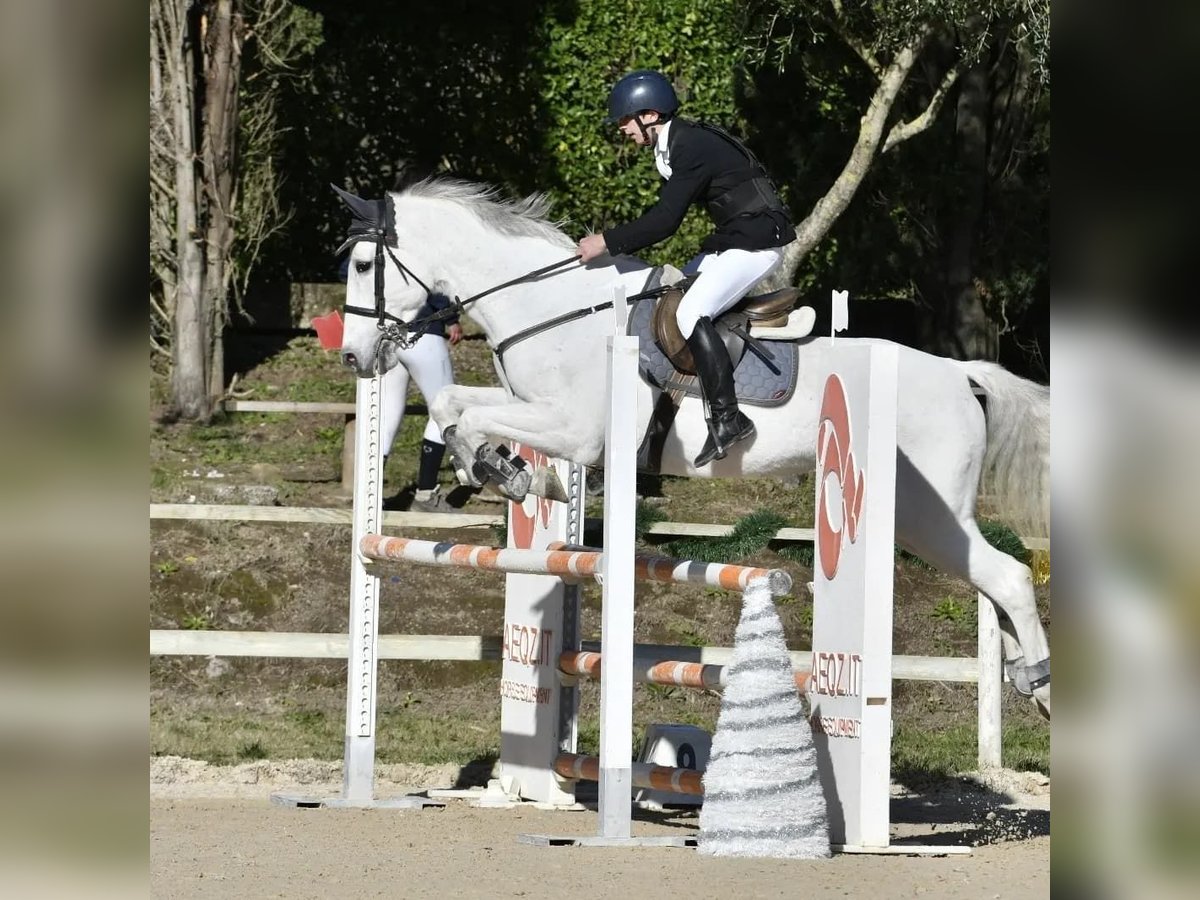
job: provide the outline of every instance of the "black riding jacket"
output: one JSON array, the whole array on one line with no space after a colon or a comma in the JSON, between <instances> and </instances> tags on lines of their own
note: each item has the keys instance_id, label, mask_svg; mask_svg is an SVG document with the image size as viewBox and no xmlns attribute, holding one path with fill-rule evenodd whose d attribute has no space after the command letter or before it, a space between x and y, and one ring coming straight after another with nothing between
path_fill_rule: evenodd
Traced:
<instances>
[{"instance_id":1,"label":"black riding jacket","mask_svg":"<svg viewBox=\"0 0 1200 900\"><path fill-rule=\"evenodd\" d=\"M662 182L658 202L637 219L602 232L608 249L611 254L631 253L664 240L677 231L691 204L705 204L717 229L702 242L701 250L713 253L728 249L759 250L783 246L795 239L796 234L783 205L770 189L768 198L747 201L746 192L757 178L760 185L767 184L765 172L729 139L688 120L674 119L667 135L671 177ZM732 209L750 210L726 219L722 213L730 211L730 198L735 198Z\"/></svg>"}]
</instances>

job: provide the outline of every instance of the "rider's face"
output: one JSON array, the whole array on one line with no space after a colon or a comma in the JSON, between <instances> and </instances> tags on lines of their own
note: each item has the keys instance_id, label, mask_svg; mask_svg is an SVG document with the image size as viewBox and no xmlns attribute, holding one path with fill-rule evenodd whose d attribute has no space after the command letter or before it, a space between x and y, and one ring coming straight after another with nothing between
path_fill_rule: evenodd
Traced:
<instances>
[{"instance_id":1,"label":"rider's face","mask_svg":"<svg viewBox=\"0 0 1200 900\"><path fill-rule=\"evenodd\" d=\"M654 111L641 112L635 116L626 116L618 122L620 131L638 145L643 146L650 143L656 138L651 127L659 123L659 114ZM638 125L639 119L646 128L645 132Z\"/></svg>"}]
</instances>

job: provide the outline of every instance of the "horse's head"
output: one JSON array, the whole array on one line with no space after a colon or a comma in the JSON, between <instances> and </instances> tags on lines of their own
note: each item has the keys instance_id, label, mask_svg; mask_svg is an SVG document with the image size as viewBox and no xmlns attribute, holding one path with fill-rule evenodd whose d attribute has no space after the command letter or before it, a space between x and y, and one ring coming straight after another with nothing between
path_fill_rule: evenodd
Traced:
<instances>
[{"instance_id":1,"label":"horse's head","mask_svg":"<svg viewBox=\"0 0 1200 900\"><path fill-rule=\"evenodd\" d=\"M353 216L347 239L338 250L339 255L349 249L350 253L347 281L342 361L360 377L371 377L377 370L384 373L399 363L399 351L420 337L423 329L409 327L427 299L431 288L413 270L412 247L400 251L395 219L394 203L390 194L379 200L365 200L333 186ZM408 259L402 261L399 252L404 252Z\"/></svg>"}]
</instances>

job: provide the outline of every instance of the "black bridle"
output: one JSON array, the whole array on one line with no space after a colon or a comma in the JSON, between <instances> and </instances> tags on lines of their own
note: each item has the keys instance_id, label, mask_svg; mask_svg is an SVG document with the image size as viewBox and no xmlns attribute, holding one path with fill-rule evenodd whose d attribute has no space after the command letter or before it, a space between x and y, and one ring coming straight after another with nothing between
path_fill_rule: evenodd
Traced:
<instances>
[{"instance_id":1,"label":"black bridle","mask_svg":"<svg viewBox=\"0 0 1200 900\"><path fill-rule=\"evenodd\" d=\"M391 258L407 284L409 276L429 294L431 289L410 269L401 262L393 252L388 242L389 233L386 227L386 200L375 200L378 211L378 225L367 228L351 236L339 249L339 253L356 243L365 240L375 243L374 272L374 308L356 306L346 303L343 308L344 315L359 315L377 319L377 326L382 334L381 339L394 340L404 349L410 348L429 326L414 337L408 337L408 324L387 311L384 294L385 267L384 254Z\"/></svg>"},{"instance_id":2,"label":"black bridle","mask_svg":"<svg viewBox=\"0 0 1200 900\"><path fill-rule=\"evenodd\" d=\"M467 306L489 295L518 284L528 283L580 259L576 254L500 284L465 299L454 296L452 306L407 322L387 311L384 290L385 267L384 253L393 261L407 284L410 277L429 295L433 290L397 257L388 241L389 235L385 222L386 201L378 199L379 225L354 234L342 245L342 249L359 241L372 241L375 245L374 272L374 308L344 304L344 315L359 315L376 319L381 341L386 340L395 342L402 349L409 349L425 334L434 323L461 315Z\"/></svg>"},{"instance_id":3,"label":"black bridle","mask_svg":"<svg viewBox=\"0 0 1200 900\"><path fill-rule=\"evenodd\" d=\"M376 319L380 343L391 340L402 349L410 349L436 322L460 316L469 305L487 296L513 286L534 281L580 260L576 254L487 289L464 300L455 295L452 305L423 317L407 322L387 311L384 293L385 257L390 258L407 284L410 278L429 295L433 290L396 256L392 248L399 246L390 197L372 201L363 199L332 185L354 216L347 238L337 250L339 256L362 240L375 244L374 269L374 307L355 306L348 303L343 306L343 313ZM556 327L612 307L610 302L568 312L522 330L502 340L492 349L502 369L504 351L514 345ZM631 304L643 298L660 295L668 288L664 286L627 297L627 302Z\"/></svg>"}]
</instances>

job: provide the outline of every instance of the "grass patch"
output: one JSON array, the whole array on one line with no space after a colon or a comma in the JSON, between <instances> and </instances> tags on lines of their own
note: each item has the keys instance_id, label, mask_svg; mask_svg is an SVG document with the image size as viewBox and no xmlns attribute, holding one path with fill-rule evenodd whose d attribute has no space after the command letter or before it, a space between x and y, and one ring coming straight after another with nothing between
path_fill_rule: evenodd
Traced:
<instances>
[{"instance_id":1,"label":"grass patch","mask_svg":"<svg viewBox=\"0 0 1200 900\"><path fill-rule=\"evenodd\" d=\"M225 765L249 760L307 758L334 760L343 758L344 723L341 717L319 710L299 709L265 717L259 713L193 714L171 710L153 710L150 718L152 755L176 755ZM377 730L377 759L382 763L452 764L461 765L499 757L499 705L487 716L429 714L415 704L406 709L380 712ZM892 746L893 777L900 782L932 776L942 777L977 769L977 736L974 726L954 726L935 730L896 723ZM1050 736L1048 727L1015 723L1003 728L1003 763L1006 768L1050 773ZM599 711L584 710L579 718L577 747L580 754L599 753ZM713 715L701 709L674 708L668 718L652 718L714 730ZM642 725L634 739L635 754L642 744ZM650 701L670 699L651 692Z\"/></svg>"},{"instance_id":2,"label":"grass patch","mask_svg":"<svg viewBox=\"0 0 1200 900\"><path fill-rule=\"evenodd\" d=\"M294 758L341 759L344 751L344 720L316 710L295 710L271 716L248 712L197 714L167 710L152 711L150 723L152 756L174 755L226 765L253 759L290 759ZM499 757L499 706L492 716L426 715L416 707L394 711L382 711L378 714L376 756L379 763L466 764L482 758Z\"/></svg>"},{"instance_id":3,"label":"grass patch","mask_svg":"<svg viewBox=\"0 0 1200 900\"><path fill-rule=\"evenodd\" d=\"M892 755L893 778L899 781L933 775L944 776L977 769L977 728L969 725L957 725L936 730L897 723L893 734ZM1003 766L1018 770L1035 770L1049 775L1050 757L1050 735L1048 727L1014 724L1003 728Z\"/></svg>"}]
</instances>

